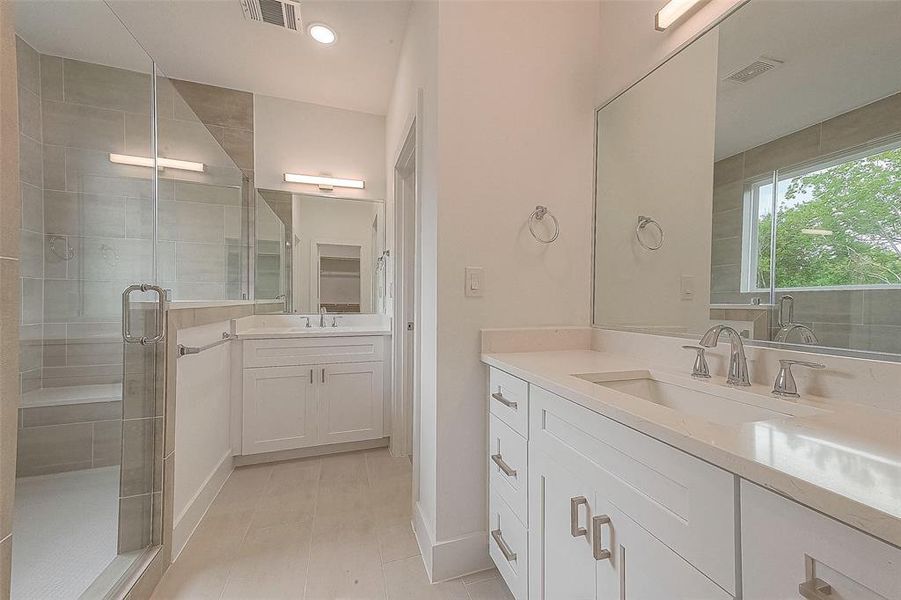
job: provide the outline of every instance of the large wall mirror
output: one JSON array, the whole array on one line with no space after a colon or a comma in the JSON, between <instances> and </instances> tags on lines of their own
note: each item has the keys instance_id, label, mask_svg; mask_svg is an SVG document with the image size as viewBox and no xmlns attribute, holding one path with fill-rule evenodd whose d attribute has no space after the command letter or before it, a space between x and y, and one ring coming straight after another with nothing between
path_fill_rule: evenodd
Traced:
<instances>
[{"instance_id":1,"label":"large wall mirror","mask_svg":"<svg viewBox=\"0 0 901 600\"><path fill-rule=\"evenodd\" d=\"M386 247L385 243L384 202L341 198L262 189L257 191L255 223L256 252L254 270L257 313L317 314L323 309L329 313L347 313L368 314L384 312Z\"/></svg>"},{"instance_id":2,"label":"large wall mirror","mask_svg":"<svg viewBox=\"0 0 901 600\"><path fill-rule=\"evenodd\" d=\"M597 171L593 319L595 326L695 337L714 323L728 323L754 343L845 353L875 353L886 359L901 360L901 67L900 2L870 1L751 0L597 112Z\"/></svg>"}]
</instances>

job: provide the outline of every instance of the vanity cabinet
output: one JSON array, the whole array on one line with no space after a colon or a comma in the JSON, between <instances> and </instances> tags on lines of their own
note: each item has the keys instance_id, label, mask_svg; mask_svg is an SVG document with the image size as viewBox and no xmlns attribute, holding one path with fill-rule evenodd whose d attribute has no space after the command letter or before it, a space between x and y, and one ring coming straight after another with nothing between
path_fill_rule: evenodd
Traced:
<instances>
[{"instance_id":1,"label":"vanity cabinet","mask_svg":"<svg viewBox=\"0 0 901 600\"><path fill-rule=\"evenodd\" d=\"M241 431L241 454L246 455L303 448L313 446L378 439L384 436L385 389L384 336L347 336L326 338L297 338L246 340L243 354L243 383Z\"/></svg>"},{"instance_id":2,"label":"vanity cabinet","mask_svg":"<svg viewBox=\"0 0 901 600\"><path fill-rule=\"evenodd\" d=\"M741 533L743 596L745 600L777 600L802 597L811 600L901 600L901 550L747 481L741 481L742 508Z\"/></svg>"}]
</instances>

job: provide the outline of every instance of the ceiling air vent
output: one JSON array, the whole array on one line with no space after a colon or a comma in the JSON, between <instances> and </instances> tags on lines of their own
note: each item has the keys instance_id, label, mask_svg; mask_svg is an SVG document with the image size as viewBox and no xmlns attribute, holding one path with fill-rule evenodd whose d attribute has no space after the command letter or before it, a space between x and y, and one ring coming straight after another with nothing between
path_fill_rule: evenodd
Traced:
<instances>
[{"instance_id":1,"label":"ceiling air vent","mask_svg":"<svg viewBox=\"0 0 901 600\"><path fill-rule=\"evenodd\" d=\"M294 31L302 31L300 9L300 4L286 0L241 0L242 8L246 19L263 23L267 23Z\"/></svg>"},{"instance_id":2,"label":"ceiling air vent","mask_svg":"<svg viewBox=\"0 0 901 600\"><path fill-rule=\"evenodd\" d=\"M750 64L733 72L723 79L742 84L746 83L759 76L782 65L785 61L764 57L759 57Z\"/></svg>"}]
</instances>

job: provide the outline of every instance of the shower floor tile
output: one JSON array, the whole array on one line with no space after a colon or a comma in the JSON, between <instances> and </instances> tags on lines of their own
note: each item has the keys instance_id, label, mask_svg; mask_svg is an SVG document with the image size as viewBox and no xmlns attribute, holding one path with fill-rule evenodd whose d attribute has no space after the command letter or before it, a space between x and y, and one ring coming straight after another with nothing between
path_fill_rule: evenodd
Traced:
<instances>
[{"instance_id":1,"label":"shower floor tile","mask_svg":"<svg viewBox=\"0 0 901 600\"><path fill-rule=\"evenodd\" d=\"M16 484L13 532L12 600L61 599L77 599L117 556L117 543L119 471L118 466L47 475L18 478Z\"/></svg>"}]
</instances>

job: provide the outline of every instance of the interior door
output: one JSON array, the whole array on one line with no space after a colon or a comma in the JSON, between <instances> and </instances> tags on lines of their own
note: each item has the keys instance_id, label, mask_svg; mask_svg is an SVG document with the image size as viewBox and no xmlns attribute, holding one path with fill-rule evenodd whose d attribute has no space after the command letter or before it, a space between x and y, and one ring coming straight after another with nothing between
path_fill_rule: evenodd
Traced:
<instances>
[{"instance_id":1,"label":"interior door","mask_svg":"<svg viewBox=\"0 0 901 600\"><path fill-rule=\"evenodd\" d=\"M530 517L531 533L530 537L529 594L533 600L586 600L595 598L596 589L595 560L592 553L590 525L592 513L593 490L584 480L558 462L539 452L534 452L530 457Z\"/></svg>"},{"instance_id":2,"label":"interior door","mask_svg":"<svg viewBox=\"0 0 901 600\"><path fill-rule=\"evenodd\" d=\"M318 404L319 442L324 444L373 439L383 437L383 362L365 362L363 363L332 364L319 367L320 373L318 385Z\"/></svg>"}]
</instances>

